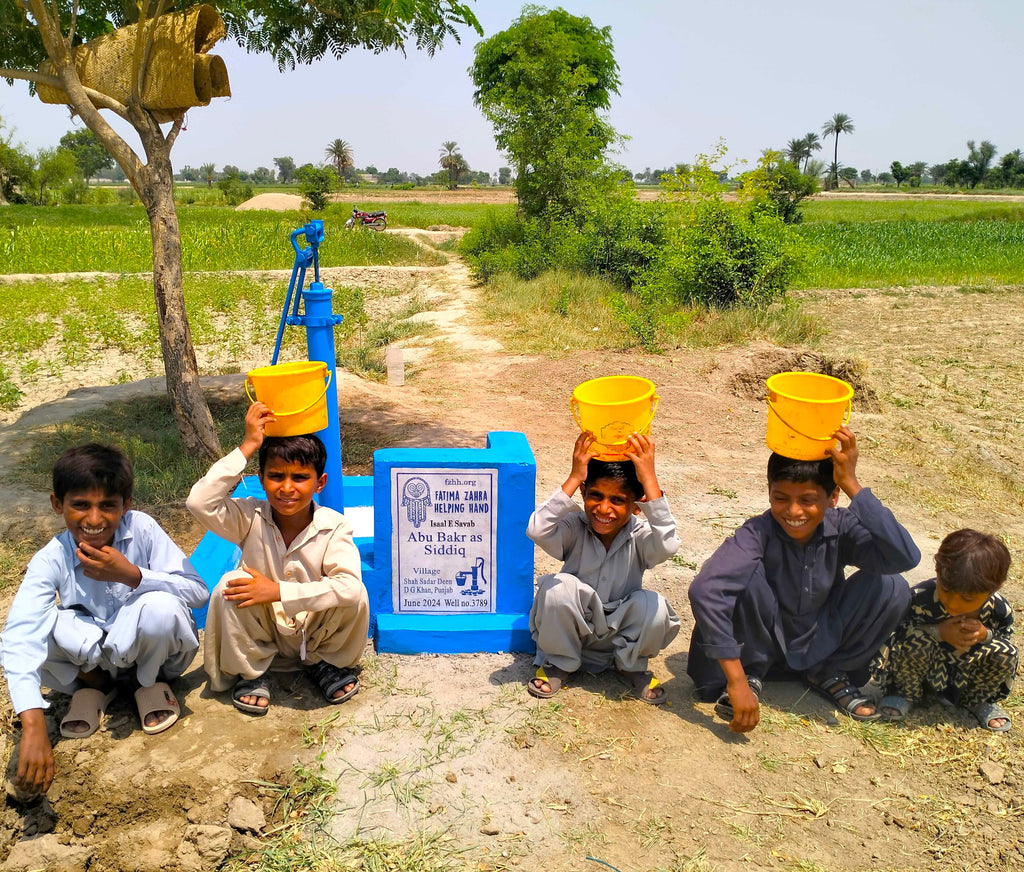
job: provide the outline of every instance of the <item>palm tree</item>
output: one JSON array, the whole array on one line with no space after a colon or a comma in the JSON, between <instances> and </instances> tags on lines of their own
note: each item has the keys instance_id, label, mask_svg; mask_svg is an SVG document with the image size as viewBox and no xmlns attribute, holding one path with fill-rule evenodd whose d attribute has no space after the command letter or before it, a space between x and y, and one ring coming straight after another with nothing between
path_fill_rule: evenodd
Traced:
<instances>
[{"instance_id":1,"label":"palm tree","mask_svg":"<svg viewBox=\"0 0 1024 872\"><path fill-rule=\"evenodd\" d=\"M459 177L462 173L468 171L469 167L463 155L459 152L457 143L453 141L447 141L442 143L439 166L447 171L449 179L448 187L452 189L457 188Z\"/></svg>"},{"instance_id":2,"label":"palm tree","mask_svg":"<svg viewBox=\"0 0 1024 872\"><path fill-rule=\"evenodd\" d=\"M836 113L833 117L822 125L822 135L827 138L829 136L834 136L835 140L832 182L833 187L838 187L838 139L840 134L854 132L854 125L851 118L847 115L843 113Z\"/></svg>"},{"instance_id":3,"label":"palm tree","mask_svg":"<svg viewBox=\"0 0 1024 872\"><path fill-rule=\"evenodd\" d=\"M200 176L203 179L207 182L208 188L212 188L212 183L216 175L215 168L215 164L211 163L207 163L202 165L199 170Z\"/></svg>"},{"instance_id":4,"label":"palm tree","mask_svg":"<svg viewBox=\"0 0 1024 872\"><path fill-rule=\"evenodd\" d=\"M821 149L821 143L818 134L810 131L804 138L804 142L806 147L806 151L803 170L806 174L807 169L807 165L812 156L813 152Z\"/></svg>"},{"instance_id":5,"label":"palm tree","mask_svg":"<svg viewBox=\"0 0 1024 872\"><path fill-rule=\"evenodd\" d=\"M799 167L801 164L810 154L806 139L801 138L797 139L792 139L788 142L785 154L788 160L793 164Z\"/></svg>"},{"instance_id":6,"label":"palm tree","mask_svg":"<svg viewBox=\"0 0 1024 872\"><path fill-rule=\"evenodd\" d=\"M351 146L343 139L338 138L331 142L325 151L325 155L334 166L340 178L344 179L345 169L353 166L353 154Z\"/></svg>"}]
</instances>

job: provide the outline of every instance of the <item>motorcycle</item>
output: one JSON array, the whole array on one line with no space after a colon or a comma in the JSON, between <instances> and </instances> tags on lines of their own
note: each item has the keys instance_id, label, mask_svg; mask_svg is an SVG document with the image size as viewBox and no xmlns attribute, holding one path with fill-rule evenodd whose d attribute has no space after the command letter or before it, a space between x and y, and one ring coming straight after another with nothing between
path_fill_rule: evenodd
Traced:
<instances>
[{"instance_id":1,"label":"motorcycle","mask_svg":"<svg viewBox=\"0 0 1024 872\"><path fill-rule=\"evenodd\" d=\"M345 225L346 229L351 229L357 225L368 227L376 231L383 231L387 225L387 214L385 210L368 212L359 210L358 207L353 207L352 216L346 221Z\"/></svg>"}]
</instances>

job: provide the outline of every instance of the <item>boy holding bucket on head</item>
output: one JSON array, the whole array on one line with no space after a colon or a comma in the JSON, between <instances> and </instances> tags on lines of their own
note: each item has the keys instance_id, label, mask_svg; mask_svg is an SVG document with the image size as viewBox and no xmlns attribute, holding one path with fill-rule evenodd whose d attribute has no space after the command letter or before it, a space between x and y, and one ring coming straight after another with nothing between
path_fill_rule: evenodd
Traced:
<instances>
[{"instance_id":1,"label":"boy holding bucket on head","mask_svg":"<svg viewBox=\"0 0 1024 872\"><path fill-rule=\"evenodd\" d=\"M564 562L561 572L541 577L530 614L530 629L537 646L535 676L528 681L528 692L539 699L555 696L569 675L582 667L594 673L613 667L630 685L634 697L656 706L666 702L665 690L647 669L647 661L669 644L679 631L679 618L662 595L641 587L644 571L670 558L678 549L675 522L656 476L654 442L648 435L633 433L626 439L624 459L615 462L596 459L599 449L593 433L585 430L576 440L569 477L531 516L526 534L549 555ZM585 507L581 514L572 498L578 488Z\"/></svg>"},{"instance_id":2,"label":"boy holding bucket on head","mask_svg":"<svg viewBox=\"0 0 1024 872\"><path fill-rule=\"evenodd\" d=\"M244 437L240 446L219 461L192 488L186 506L207 529L242 548L241 569L226 573L211 595L204 645L204 663L213 691L232 689L232 701L242 712L265 715L272 695L265 674L272 666L280 671L304 666L328 703L340 703L355 695L359 686L354 668L366 643L369 618L368 596L361 579L361 563L349 522L339 513L312 500L326 485L326 448L315 434L268 436L265 431L277 421L265 403L255 401L246 412ZM265 499L230 497L251 457L257 453Z\"/></svg>"},{"instance_id":3,"label":"boy holding bucket on head","mask_svg":"<svg viewBox=\"0 0 1024 872\"><path fill-rule=\"evenodd\" d=\"M702 701L717 701L715 710L737 733L752 730L759 722L759 694L770 671L794 672L841 711L858 720L874 720L879 716L873 703L861 693L850 674L858 678L906 612L910 588L899 573L917 566L921 554L907 531L856 476L858 449L854 434L845 426L838 426L822 459L796 460L773 452L767 467L769 510L745 522L704 564L688 590L696 625L690 643L687 670ZM849 508L836 508L840 490L850 498ZM860 570L846 578L845 567L855 566Z\"/></svg>"},{"instance_id":4,"label":"boy holding bucket on head","mask_svg":"<svg viewBox=\"0 0 1024 872\"><path fill-rule=\"evenodd\" d=\"M909 613L872 664L873 678L887 692L878 705L883 719L901 722L923 695L927 685L950 702L968 709L985 730L1004 733L1012 727L1009 715L998 702L1009 694L1016 674L1018 651L1012 642L1013 606L998 592L1004 583L1010 566L1010 553L1000 538L971 529L960 529L946 536L935 555L936 578L913 587Z\"/></svg>"}]
</instances>

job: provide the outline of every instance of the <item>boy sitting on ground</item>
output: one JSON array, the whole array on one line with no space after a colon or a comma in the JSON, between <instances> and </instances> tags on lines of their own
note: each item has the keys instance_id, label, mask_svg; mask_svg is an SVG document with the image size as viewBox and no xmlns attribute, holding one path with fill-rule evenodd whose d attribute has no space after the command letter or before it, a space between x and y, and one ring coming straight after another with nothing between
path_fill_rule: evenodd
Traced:
<instances>
[{"instance_id":1,"label":"boy sitting on ground","mask_svg":"<svg viewBox=\"0 0 1024 872\"><path fill-rule=\"evenodd\" d=\"M190 610L205 605L208 589L181 551L152 517L131 509L134 473L127 457L116 448L91 443L66 450L53 467L51 505L67 527L34 555L12 604L2 635L3 665L14 711L20 716L22 732L15 786L29 796L46 792L57 772L44 717L42 686L74 695L59 730L64 739L84 738L95 733L114 694L115 680L125 677L136 681L135 699L144 731L158 734L178 720L179 704L166 682L183 674L198 650L197 629Z\"/></svg>"},{"instance_id":2,"label":"boy sitting on ground","mask_svg":"<svg viewBox=\"0 0 1024 872\"><path fill-rule=\"evenodd\" d=\"M647 660L665 648L679 632L679 618L662 595L642 588L643 572L670 558L679 548L675 523L655 472L653 439L637 432L629 436L625 462L597 461L594 434L585 431L576 439L569 478L531 516L526 534L551 557L564 561L561 572L541 577L530 614L530 630L537 645L536 674L528 683L529 694L548 699L559 691L568 675L583 667L594 674L613 666L630 683L634 697L657 706L666 701L666 692L647 669ZM581 514L571 498L579 488L585 509Z\"/></svg>"},{"instance_id":3,"label":"boy sitting on ground","mask_svg":"<svg viewBox=\"0 0 1024 872\"><path fill-rule=\"evenodd\" d=\"M806 684L856 720L873 720L879 716L874 705L851 679L850 673L862 673L904 615L910 598L908 584L898 573L915 567L921 555L909 534L869 490L861 487L856 476L858 450L853 432L841 426L824 461L795 461L773 453L768 463L769 511L746 522L706 562L688 589L696 624L691 640L687 669L702 701L717 700L716 711L737 733L752 730L759 722L759 694L770 669L801 673ZM850 498L849 508L836 508L840 489ZM844 569L853 565L861 570L846 578Z\"/></svg>"},{"instance_id":4,"label":"boy sitting on ground","mask_svg":"<svg viewBox=\"0 0 1024 872\"><path fill-rule=\"evenodd\" d=\"M1013 622L1012 606L998 591L1004 583L1010 566L1010 555L1006 546L998 537L963 528L946 536L935 555L936 577L912 588L910 612L873 663L874 680L887 692L879 704L882 717L892 721L904 720L913 705L919 703L927 686L953 703L971 711L983 727L995 733L1010 730L1010 716L997 702L1009 695L1016 672L1018 652L1010 640Z\"/></svg>"},{"instance_id":5,"label":"boy sitting on ground","mask_svg":"<svg viewBox=\"0 0 1024 872\"><path fill-rule=\"evenodd\" d=\"M265 424L276 420L266 404L251 404L245 416L245 433L241 445L219 461L192 488L186 506L208 530L242 548L241 568L225 574L212 593L204 641L204 663L213 691L232 690L233 705L247 713L265 715L272 697L265 674L271 667L285 671L303 665L329 703L342 703L357 693L359 685L354 669L366 644L369 618L368 596L361 579L361 562L349 522L338 512L312 501L325 485L326 448L316 435L265 437ZM267 498L231 498L250 458L258 452L259 478Z\"/></svg>"}]
</instances>

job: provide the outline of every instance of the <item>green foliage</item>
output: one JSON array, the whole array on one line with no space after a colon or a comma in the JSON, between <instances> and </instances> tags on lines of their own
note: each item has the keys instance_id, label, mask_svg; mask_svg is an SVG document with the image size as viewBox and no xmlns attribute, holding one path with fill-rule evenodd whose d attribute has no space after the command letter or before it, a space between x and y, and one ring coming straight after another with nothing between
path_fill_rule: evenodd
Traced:
<instances>
[{"instance_id":1,"label":"green foliage","mask_svg":"<svg viewBox=\"0 0 1024 872\"><path fill-rule=\"evenodd\" d=\"M298 169L297 174L299 181L299 189L304 198L308 201L312 210L316 212L322 211L328 206L330 194L338 189L340 185L340 178L333 167L316 167L307 163Z\"/></svg>"},{"instance_id":2,"label":"green foliage","mask_svg":"<svg viewBox=\"0 0 1024 872\"><path fill-rule=\"evenodd\" d=\"M67 132L60 140L60 145L73 153L77 165L82 176L86 179L94 177L100 170L110 168L114 165L114 161L92 131L87 128Z\"/></svg>"},{"instance_id":3,"label":"green foliage","mask_svg":"<svg viewBox=\"0 0 1024 872\"><path fill-rule=\"evenodd\" d=\"M653 308L685 304L721 307L739 304L764 306L782 295L803 263L804 251L799 238L787 224L799 220L798 203L814 182L801 175L789 161L780 161L778 153L766 151L755 170L741 175L740 201L725 201L722 176L732 168L726 163L727 148L720 140L709 154L698 154L692 166L681 166L663 182L671 200L676 203L680 220L643 283L642 294Z\"/></svg>"},{"instance_id":4,"label":"green foliage","mask_svg":"<svg viewBox=\"0 0 1024 872\"><path fill-rule=\"evenodd\" d=\"M7 369L0 363L0 410L9 410L16 407L22 395L22 391L9 379L9 375Z\"/></svg>"},{"instance_id":5,"label":"green foliage","mask_svg":"<svg viewBox=\"0 0 1024 872\"><path fill-rule=\"evenodd\" d=\"M253 189L252 185L241 180L236 170L217 181L217 186L224 196L225 201L232 206L236 206L253 197Z\"/></svg>"},{"instance_id":6,"label":"green foliage","mask_svg":"<svg viewBox=\"0 0 1024 872\"><path fill-rule=\"evenodd\" d=\"M470 261L478 278L485 280L499 273L509 273L523 279L532 279L550 268L606 276L623 288L630 288L649 267L666 239L665 206L659 203L633 201L630 187L623 192L595 199L573 220L554 212L534 218L499 212L484 217L463 239L461 250Z\"/></svg>"},{"instance_id":7,"label":"green foliage","mask_svg":"<svg viewBox=\"0 0 1024 872\"><path fill-rule=\"evenodd\" d=\"M283 156L272 159L278 170L279 181L284 184L290 183L295 180L296 168L294 160L288 156Z\"/></svg>"},{"instance_id":8,"label":"green foliage","mask_svg":"<svg viewBox=\"0 0 1024 872\"><path fill-rule=\"evenodd\" d=\"M26 203L34 185L34 159L20 148L0 139L0 199L9 203L20 204Z\"/></svg>"},{"instance_id":9,"label":"green foliage","mask_svg":"<svg viewBox=\"0 0 1024 872\"><path fill-rule=\"evenodd\" d=\"M654 302L722 307L738 304L762 306L783 295L802 263L803 256L800 241L780 217L758 207L757 203L738 204L709 199L695 203L665 247L644 284L644 293Z\"/></svg>"},{"instance_id":10,"label":"green foliage","mask_svg":"<svg viewBox=\"0 0 1024 872\"><path fill-rule=\"evenodd\" d=\"M78 176L78 168L73 153L65 148L41 149L37 157L37 168L35 176L39 204L46 204L46 191L47 187L61 186Z\"/></svg>"},{"instance_id":11,"label":"green foliage","mask_svg":"<svg viewBox=\"0 0 1024 872\"><path fill-rule=\"evenodd\" d=\"M755 169L739 176L739 190L742 197L756 203L758 207L775 215L788 224L796 224L802 221L801 201L818 191L818 186L815 179L802 173L795 163L783 159L780 153L769 150L762 155Z\"/></svg>"},{"instance_id":12,"label":"green foliage","mask_svg":"<svg viewBox=\"0 0 1024 872\"><path fill-rule=\"evenodd\" d=\"M549 11L528 5L511 27L478 44L471 72L475 88L474 100L495 128L495 140L515 166L517 199L523 212L531 218L556 211L574 215L594 196L592 180L603 168L605 151L616 135L599 111L608 109L611 93L618 93L619 80L609 28L596 28L588 18L573 16L561 9Z\"/></svg>"},{"instance_id":13,"label":"green foliage","mask_svg":"<svg viewBox=\"0 0 1024 872\"><path fill-rule=\"evenodd\" d=\"M450 189L455 189L461 179L469 174L469 166L464 156L459 152L457 143L453 141L445 141L442 145L438 163L447 176L446 186Z\"/></svg>"}]
</instances>

